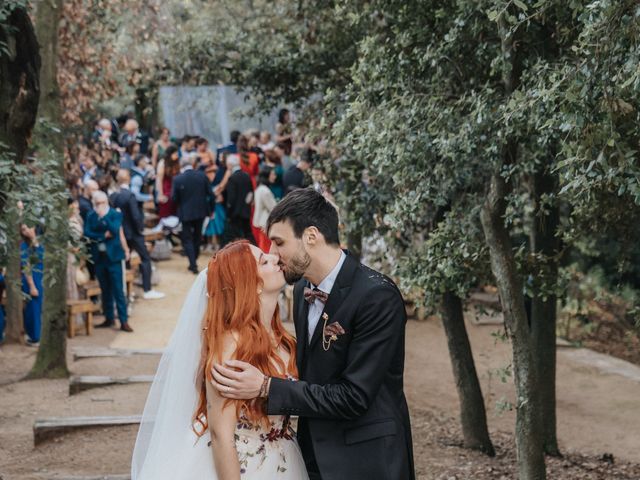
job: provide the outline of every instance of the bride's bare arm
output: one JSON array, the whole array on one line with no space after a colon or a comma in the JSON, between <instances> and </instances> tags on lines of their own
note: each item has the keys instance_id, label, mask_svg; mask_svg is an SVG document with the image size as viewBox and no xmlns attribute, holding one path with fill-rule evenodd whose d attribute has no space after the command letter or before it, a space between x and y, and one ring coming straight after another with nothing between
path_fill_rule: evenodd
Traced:
<instances>
[{"instance_id":1,"label":"bride's bare arm","mask_svg":"<svg viewBox=\"0 0 640 480\"><path fill-rule=\"evenodd\" d=\"M218 480L240 480L240 467L235 442L235 431L237 420L235 405L233 401L225 406L224 403L226 399L220 396L218 392L210 382L206 382L207 406L207 415L212 445L213 456ZM222 359L232 359L236 346L230 334L225 341L225 349Z\"/></svg>"}]
</instances>

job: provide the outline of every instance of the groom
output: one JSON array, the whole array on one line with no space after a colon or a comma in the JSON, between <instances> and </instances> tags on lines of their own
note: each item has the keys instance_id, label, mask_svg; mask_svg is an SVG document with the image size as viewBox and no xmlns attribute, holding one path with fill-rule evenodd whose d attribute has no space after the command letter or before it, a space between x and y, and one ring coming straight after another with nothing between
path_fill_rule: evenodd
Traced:
<instances>
[{"instance_id":1,"label":"groom","mask_svg":"<svg viewBox=\"0 0 640 480\"><path fill-rule=\"evenodd\" d=\"M214 367L215 385L223 396L234 399L252 399L262 394L267 396L267 412L271 415L299 415L298 440L311 479L415 480L409 414L403 390L404 350L406 314L400 292L389 278L364 266L339 247L337 211L323 196L312 189L299 189L290 193L272 210L267 227L272 244L271 253L278 255L287 283L294 283L294 318L297 341L297 364L300 380L296 382L275 378L267 378L256 368L244 362L232 361Z\"/></svg>"}]
</instances>

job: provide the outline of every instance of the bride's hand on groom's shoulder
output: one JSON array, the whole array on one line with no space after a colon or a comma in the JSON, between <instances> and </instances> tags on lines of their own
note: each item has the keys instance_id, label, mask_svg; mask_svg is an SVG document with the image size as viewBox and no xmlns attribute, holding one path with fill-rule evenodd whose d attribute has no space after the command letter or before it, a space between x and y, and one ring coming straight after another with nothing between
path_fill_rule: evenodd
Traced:
<instances>
[{"instance_id":1,"label":"bride's hand on groom's shoulder","mask_svg":"<svg viewBox=\"0 0 640 480\"><path fill-rule=\"evenodd\" d=\"M221 396L232 399L246 400L255 398L259 396L262 389L265 378L264 374L255 367L248 363L237 360L228 360L221 364L214 364L213 372L213 385L217 389Z\"/></svg>"}]
</instances>

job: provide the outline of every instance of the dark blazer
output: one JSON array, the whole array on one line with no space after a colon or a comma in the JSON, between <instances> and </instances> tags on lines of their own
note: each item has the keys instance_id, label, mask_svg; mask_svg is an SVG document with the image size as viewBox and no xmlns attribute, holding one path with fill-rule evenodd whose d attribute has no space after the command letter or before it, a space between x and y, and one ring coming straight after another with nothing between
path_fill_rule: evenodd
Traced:
<instances>
[{"instance_id":1,"label":"dark blazer","mask_svg":"<svg viewBox=\"0 0 640 480\"><path fill-rule=\"evenodd\" d=\"M404 355L406 315L402 296L395 284L387 277L361 264L348 254L325 305L328 325L337 321L345 331L325 352L322 341L324 322L322 316L308 344L308 303L303 299L303 288L309 284L303 280L294 287L294 318L297 341L296 358L300 381L295 382L273 378L269 391L267 409L269 414L284 414L299 415L298 438L307 466L314 457L323 480L361 479L372 480L414 480L415 476L409 413L403 389Z\"/></svg>"},{"instance_id":2,"label":"dark blazer","mask_svg":"<svg viewBox=\"0 0 640 480\"><path fill-rule=\"evenodd\" d=\"M226 188L226 200L227 214L229 218L251 219L251 203L246 202L247 196L254 191L250 176L245 172L241 170L236 170L229 178Z\"/></svg>"},{"instance_id":3,"label":"dark blazer","mask_svg":"<svg viewBox=\"0 0 640 480\"><path fill-rule=\"evenodd\" d=\"M285 195L296 189L305 187L305 176L304 172L294 165L292 166L284 173L282 182Z\"/></svg>"},{"instance_id":4,"label":"dark blazer","mask_svg":"<svg viewBox=\"0 0 640 480\"><path fill-rule=\"evenodd\" d=\"M92 259L96 262L102 258L100 245L104 245L104 251L109 261L116 262L125 259L125 253L121 244L119 231L122 224L123 214L110 207L109 213L100 219L94 209L88 213L84 227L84 235L91 240L91 251ZM111 233L111 238L107 239L104 237L107 231Z\"/></svg>"},{"instance_id":5,"label":"dark blazer","mask_svg":"<svg viewBox=\"0 0 640 480\"><path fill-rule=\"evenodd\" d=\"M178 175L173 179L172 190L172 201L177 204L178 217L182 222L203 219L212 213L210 208L211 202L210 195L212 195L209 181L205 173L199 170L189 169Z\"/></svg>"},{"instance_id":6,"label":"dark blazer","mask_svg":"<svg viewBox=\"0 0 640 480\"><path fill-rule=\"evenodd\" d=\"M86 218L89 211L93 210L93 206L91 200L90 200L83 196L79 196L78 198L79 212L81 217L84 223L86 220Z\"/></svg>"},{"instance_id":7,"label":"dark blazer","mask_svg":"<svg viewBox=\"0 0 640 480\"><path fill-rule=\"evenodd\" d=\"M112 194L109 199L112 207L120 210L123 216L123 222L122 224L125 237L128 241L135 236L142 235L144 228L144 216L140 209L134 193L127 189L123 188L118 192Z\"/></svg>"}]
</instances>

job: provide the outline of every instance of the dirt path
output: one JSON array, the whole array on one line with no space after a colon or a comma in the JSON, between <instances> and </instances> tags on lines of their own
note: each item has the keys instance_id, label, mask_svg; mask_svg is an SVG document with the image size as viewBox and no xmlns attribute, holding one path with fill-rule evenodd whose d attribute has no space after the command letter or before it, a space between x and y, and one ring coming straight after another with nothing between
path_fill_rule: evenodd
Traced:
<instances>
[{"instance_id":1,"label":"dirt path","mask_svg":"<svg viewBox=\"0 0 640 480\"><path fill-rule=\"evenodd\" d=\"M34 448L32 429L34 419L53 416L100 415L129 415L142 413L148 385L116 386L88 391L69 397L67 380L45 381L15 381L27 372L35 357L35 351L27 347L4 347L0 348L0 479L23 480L128 473L137 427L126 427L78 432ZM495 342L491 334L500 327L472 325L469 318L469 332L486 401L491 432L498 449L498 457L492 460L459 448L460 436L457 425L458 403L442 327L436 319L420 322L409 322L407 338L406 389L411 408L417 469L420 479L513 478L513 412L497 413L496 402L502 398L513 401L514 394L511 379L503 385L494 372L510 363L510 345ZM563 460L550 460L550 478L640 478L640 469L635 465L619 465L619 459L640 464L640 381L599 366L590 366L582 354L577 359L575 351L560 349L558 355L558 424L561 449L571 454ZM185 259L175 255L172 260L158 264L162 283L156 288L168 294L164 300L135 302L131 323L136 332L127 335L116 330L97 331L91 337L79 336L70 341L70 347L105 346L124 348L161 348L167 343L183 300L195 277L187 271ZM72 373L90 375L126 375L154 373L159 356L146 357L89 359L69 362ZM616 465L603 476L597 472L598 458L606 452L615 455ZM573 452L590 455L586 459Z\"/></svg>"}]
</instances>

